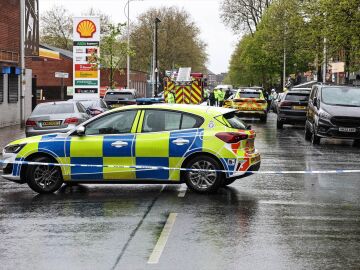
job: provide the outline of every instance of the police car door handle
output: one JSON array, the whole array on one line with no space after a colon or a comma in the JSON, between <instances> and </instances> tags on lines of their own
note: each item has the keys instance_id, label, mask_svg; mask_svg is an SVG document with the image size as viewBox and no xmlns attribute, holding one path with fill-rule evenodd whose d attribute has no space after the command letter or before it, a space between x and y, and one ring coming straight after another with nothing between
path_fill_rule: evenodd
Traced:
<instances>
[{"instance_id":1,"label":"police car door handle","mask_svg":"<svg viewBox=\"0 0 360 270\"><path fill-rule=\"evenodd\" d=\"M177 139L172 141L173 144L180 145L184 145L189 143L189 140L183 139L184 138L179 138Z\"/></svg>"},{"instance_id":2,"label":"police car door handle","mask_svg":"<svg viewBox=\"0 0 360 270\"><path fill-rule=\"evenodd\" d=\"M114 142L111 144L113 147L120 148L128 145L128 143L123 141L118 141Z\"/></svg>"}]
</instances>

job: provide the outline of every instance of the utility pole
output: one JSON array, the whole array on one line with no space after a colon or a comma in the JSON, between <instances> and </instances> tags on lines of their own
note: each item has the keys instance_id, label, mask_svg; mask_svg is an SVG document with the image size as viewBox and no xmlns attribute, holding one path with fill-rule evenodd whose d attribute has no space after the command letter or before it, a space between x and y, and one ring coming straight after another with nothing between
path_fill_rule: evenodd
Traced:
<instances>
[{"instance_id":1,"label":"utility pole","mask_svg":"<svg viewBox=\"0 0 360 270\"><path fill-rule=\"evenodd\" d=\"M285 89L286 81L286 50L285 45L285 41L284 39L284 43L283 58L283 90Z\"/></svg>"},{"instance_id":2,"label":"utility pole","mask_svg":"<svg viewBox=\"0 0 360 270\"><path fill-rule=\"evenodd\" d=\"M128 0L127 3L127 45L129 51L130 49L130 0ZM127 84L126 88L130 89L130 56L128 52L127 54Z\"/></svg>"},{"instance_id":3,"label":"utility pole","mask_svg":"<svg viewBox=\"0 0 360 270\"><path fill-rule=\"evenodd\" d=\"M20 78L20 97L19 101L20 105L20 124L21 128L24 128L24 110L23 106L24 106L23 100L24 86L23 82L25 79L25 47L24 49L25 43L25 0L20 0L20 65L21 69Z\"/></svg>"},{"instance_id":4,"label":"utility pole","mask_svg":"<svg viewBox=\"0 0 360 270\"><path fill-rule=\"evenodd\" d=\"M158 23L159 23L162 21L158 18L156 18L155 21L155 91L154 96L157 97L158 93Z\"/></svg>"},{"instance_id":5,"label":"utility pole","mask_svg":"<svg viewBox=\"0 0 360 270\"><path fill-rule=\"evenodd\" d=\"M323 58L323 76L322 74L323 79L323 83L326 83L327 66L327 41L326 37L324 37L324 41L323 56L324 60Z\"/></svg>"}]
</instances>

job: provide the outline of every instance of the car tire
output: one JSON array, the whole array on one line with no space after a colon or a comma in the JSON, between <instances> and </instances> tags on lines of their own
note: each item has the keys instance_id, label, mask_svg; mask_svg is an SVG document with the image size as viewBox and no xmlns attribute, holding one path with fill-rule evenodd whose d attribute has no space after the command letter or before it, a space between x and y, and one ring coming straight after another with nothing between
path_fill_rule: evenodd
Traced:
<instances>
[{"instance_id":1,"label":"car tire","mask_svg":"<svg viewBox=\"0 0 360 270\"><path fill-rule=\"evenodd\" d=\"M320 143L321 138L318 136L317 136L315 128L314 129L311 135L311 143L314 145L319 145Z\"/></svg>"},{"instance_id":2,"label":"car tire","mask_svg":"<svg viewBox=\"0 0 360 270\"><path fill-rule=\"evenodd\" d=\"M26 172L26 177L28 186L33 190L38 193L43 194L47 194L52 193L58 190L62 186L63 182L60 166L42 165L28 165ZM39 157L30 161L34 162L45 163L53 163L53 160L47 157Z\"/></svg>"},{"instance_id":3,"label":"car tire","mask_svg":"<svg viewBox=\"0 0 360 270\"><path fill-rule=\"evenodd\" d=\"M265 123L267 122L267 115L263 115L265 116L260 116L260 122Z\"/></svg>"},{"instance_id":4,"label":"car tire","mask_svg":"<svg viewBox=\"0 0 360 270\"><path fill-rule=\"evenodd\" d=\"M189 188L196 192L201 193L211 193L215 192L222 186L223 182L224 176L223 172L218 171L223 169L219 161L209 156L202 155L196 157L192 159L186 164L186 168L190 169L209 170L213 170L213 172L201 171L185 171L185 182Z\"/></svg>"},{"instance_id":5,"label":"car tire","mask_svg":"<svg viewBox=\"0 0 360 270\"><path fill-rule=\"evenodd\" d=\"M305 128L305 133L304 131L305 135L305 140L307 141L311 141L312 134L311 133L308 127L306 125Z\"/></svg>"},{"instance_id":6,"label":"car tire","mask_svg":"<svg viewBox=\"0 0 360 270\"><path fill-rule=\"evenodd\" d=\"M284 123L278 119L277 122L277 129L283 129L283 125Z\"/></svg>"},{"instance_id":7,"label":"car tire","mask_svg":"<svg viewBox=\"0 0 360 270\"><path fill-rule=\"evenodd\" d=\"M356 147L360 147L360 140L359 139L355 139L357 140L354 140L353 146Z\"/></svg>"},{"instance_id":8,"label":"car tire","mask_svg":"<svg viewBox=\"0 0 360 270\"><path fill-rule=\"evenodd\" d=\"M230 185L238 179L235 178L234 180L233 178L227 179L226 178L223 180L222 187L224 187Z\"/></svg>"}]
</instances>

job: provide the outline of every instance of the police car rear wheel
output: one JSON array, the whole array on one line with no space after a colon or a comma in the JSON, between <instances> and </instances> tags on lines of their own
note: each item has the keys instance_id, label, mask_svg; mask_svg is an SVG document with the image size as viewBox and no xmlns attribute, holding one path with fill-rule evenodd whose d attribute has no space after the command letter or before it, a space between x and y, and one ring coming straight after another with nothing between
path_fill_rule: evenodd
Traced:
<instances>
[{"instance_id":1,"label":"police car rear wheel","mask_svg":"<svg viewBox=\"0 0 360 270\"><path fill-rule=\"evenodd\" d=\"M26 176L27 182L30 188L39 193L52 193L59 189L63 182L60 167L51 165L44 165L38 164L40 165L29 165L26 172ZM32 160L32 162L47 163L54 163L51 159L47 157L39 157Z\"/></svg>"},{"instance_id":2,"label":"police car rear wheel","mask_svg":"<svg viewBox=\"0 0 360 270\"><path fill-rule=\"evenodd\" d=\"M267 121L267 115L263 115L265 116L260 116L260 121L264 123L268 122Z\"/></svg>"},{"instance_id":3,"label":"police car rear wheel","mask_svg":"<svg viewBox=\"0 0 360 270\"><path fill-rule=\"evenodd\" d=\"M306 141L310 141L312 136L312 135L307 126L305 126L305 139Z\"/></svg>"},{"instance_id":4,"label":"police car rear wheel","mask_svg":"<svg viewBox=\"0 0 360 270\"><path fill-rule=\"evenodd\" d=\"M281 122L278 118L277 123L277 129L283 129L283 122Z\"/></svg>"},{"instance_id":5,"label":"police car rear wheel","mask_svg":"<svg viewBox=\"0 0 360 270\"><path fill-rule=\"evenodd\" d=\"M187 171L185 175L186 185L191 189L197 192L202 193L206 193L213 192L217 191L223 182L223 173L218 171L221 170L221 166L219 162L213 158L208 156L200 156L193 159L187 164L187 168L191 169L191 171Z\"/></svg>"}]
</instances>

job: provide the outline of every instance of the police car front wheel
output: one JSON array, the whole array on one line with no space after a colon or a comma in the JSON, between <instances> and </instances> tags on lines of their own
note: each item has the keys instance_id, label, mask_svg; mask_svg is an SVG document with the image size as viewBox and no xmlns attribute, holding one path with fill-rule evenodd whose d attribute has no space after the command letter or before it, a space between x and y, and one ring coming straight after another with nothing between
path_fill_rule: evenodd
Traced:
<instances>
[{"instance_id":1,"label":"police car front wheel","mask_svg":"<svg viewBox=\"0 0 360 270\"><path fill-rule=\"evenodd\" d=\"M223 172L221 172L222 168L219 162L215 159L211 157L203 155L205 156L199 156L194 158L188 162L187 167L190 171L186 171L185 178L186 184L193 190L200 193L208 193L217 191L221 186L223 182Z\"/></svg>"},{"instance_id":2,"label":"police car front wheel","mask_svg":"<svg viewBox=\"0 0 360 270\"><path fill-rule=\"evenodd\" d=\"M60 167L49 164L54 162L50 158L46 157L38 157L31 161L41 164L31 165L27 166L26 176L27 182L30 188L39 193L52 193L59 189L63 182L61 171Z\"/></svg>"}]
</instances>

